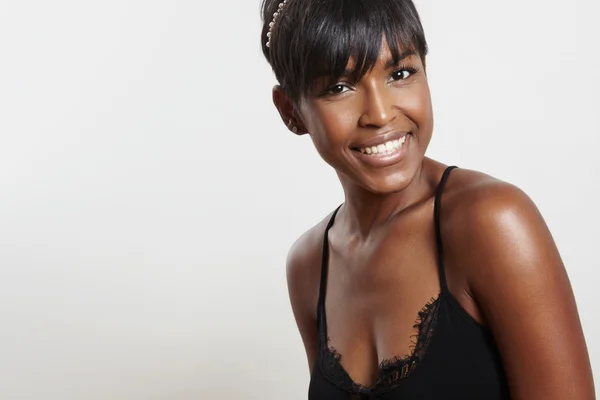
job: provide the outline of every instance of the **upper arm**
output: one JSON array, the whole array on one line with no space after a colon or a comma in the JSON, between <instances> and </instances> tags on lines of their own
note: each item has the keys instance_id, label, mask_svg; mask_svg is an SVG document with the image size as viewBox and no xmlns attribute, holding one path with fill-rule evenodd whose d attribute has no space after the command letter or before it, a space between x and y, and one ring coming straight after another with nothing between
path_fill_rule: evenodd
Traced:
<instances>
[{"instance_id":1,"label":"upper arm","mask_svg":"<svg viewBox=\"0 0 600 400\"><path fill-rule=\"evenodd\" d=\"M294 317L305 348L310 372L311 374L317 355L318 333L316 317L320 276L320 266L318 252L310 231L295 242L288 254L286 264L286 271L289 297Z\"/></svg>"},{"instance_id":2,"label":"upper arm","mask_svg":"<svg viewBox=\"0 0 600 400\"><path fill-rule=\"evenodd\" d=\"M496 183L472 193L465 199L461 221L455 231L463 249L461 262L467 270L470 289L492 331L498 345L510 386L511 398L516 400L527 399L567 399L574 400L595 398L590 363L574 297L568 277L553 239L542 217L533 203L522 191L508 184Z\"/></svg>"}]
</instances>

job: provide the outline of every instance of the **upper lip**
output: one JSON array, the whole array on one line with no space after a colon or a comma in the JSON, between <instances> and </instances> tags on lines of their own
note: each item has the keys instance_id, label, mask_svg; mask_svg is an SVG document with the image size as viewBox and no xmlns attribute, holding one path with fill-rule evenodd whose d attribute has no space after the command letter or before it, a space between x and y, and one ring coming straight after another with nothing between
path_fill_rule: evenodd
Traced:
<instances>
[{"instance_id":1,"label":"upper lip","mask_svg":"<svg viewBox=\"0 0 600 400\"><path fill-rule=\"evenodd\" d=\"M354 149L358 149L371 147L380 145L392 140L398 140L411 132L407 131L393 131L384 134L378 135L374 137L355 144L351 146Z\"/></svg>"}]
</instances>

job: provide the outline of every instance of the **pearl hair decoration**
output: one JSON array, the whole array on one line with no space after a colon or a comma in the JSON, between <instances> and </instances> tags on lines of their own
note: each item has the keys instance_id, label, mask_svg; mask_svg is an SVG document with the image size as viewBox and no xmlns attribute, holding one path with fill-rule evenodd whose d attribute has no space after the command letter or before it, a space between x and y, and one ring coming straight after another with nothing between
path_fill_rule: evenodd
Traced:
<instances>
[{"instance_id":1,"label":"pearl hair decoration","mask_svg":"<svg viewBox=\"0 0 600 400\"><path fill-rule=\"evenodd\" d=\"M272 37L273 29L274 26L277 21L278 18L281 13L286 5L288 1L289 0L284 0L283 2L279 3L277 11L273 14L273 18L272 22L270 22L269 26L269 30L267 34L268 39L266 45L266 47L270 47L270 42Z\"/></svg>"}]
</instances>

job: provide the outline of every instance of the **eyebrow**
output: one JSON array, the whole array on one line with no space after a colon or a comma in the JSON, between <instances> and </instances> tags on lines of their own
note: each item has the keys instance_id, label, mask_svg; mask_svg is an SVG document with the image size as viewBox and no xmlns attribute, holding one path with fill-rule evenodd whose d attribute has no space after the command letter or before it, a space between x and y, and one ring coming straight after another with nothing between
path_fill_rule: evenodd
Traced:
<instances>
[{"instance_id":1,"label":"eyebrow","mask_svg":"<svg viewBox=\"0 0 600 400\"><path fill-rule=\"evenodd\" d=\"M413 50L407 50L400 54L397 62L395 62L393 58L388 59L385 64L385 69L389 69L396 66L399 62L408 57L416 54L417 53ZM343 76L345 77L350 76L354 73L354 69L345 69L342 75Z\"/></svg>"}]
</instances>

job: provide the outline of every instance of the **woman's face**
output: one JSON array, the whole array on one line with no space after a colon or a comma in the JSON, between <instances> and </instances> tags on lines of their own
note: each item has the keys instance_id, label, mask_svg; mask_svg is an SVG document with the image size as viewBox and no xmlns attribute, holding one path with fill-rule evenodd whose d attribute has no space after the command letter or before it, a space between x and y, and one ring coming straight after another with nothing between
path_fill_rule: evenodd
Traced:
<instances>
[{"instance_id":1,"label":"woman's face","mask_svg":"<svg viewBox=\"0 0 600 400\"><path fill-rule=\"evenodd\" d=\"M321 157L337 171L343 184L355 184L375 193L390 193L406 188L419 170L431 137L433 128L432 108L428 84L423 64L418 54L408 53L397 65L392 65L391 56L387 43L383 41L379 58L373 68L359 82L350 82L346 76L332 86L315 81L314 91L299 102L297 109L298 115ZM347 69L352 70L354 62L351 58Z\"/></svg>"}]
</instances>

